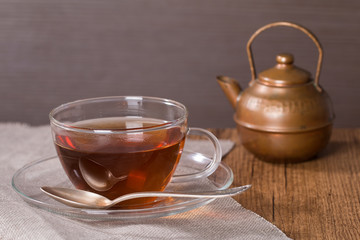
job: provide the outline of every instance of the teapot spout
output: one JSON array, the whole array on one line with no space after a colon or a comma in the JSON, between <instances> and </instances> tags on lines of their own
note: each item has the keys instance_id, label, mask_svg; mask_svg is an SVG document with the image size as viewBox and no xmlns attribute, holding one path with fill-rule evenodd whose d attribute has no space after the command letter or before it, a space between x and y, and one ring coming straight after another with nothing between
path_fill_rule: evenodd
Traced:
<instances>
[{"instance_id":1,"label":"teapot spout","mask_svg":"<svg viewBox=\"0 0 360 240\"><path fill-rule=\"evenodd\" d=\"M224 92L227 98L231 104L234 109L236 110L236 106L240 96L240 93L242 90L240 86L236 80L229 77L223 76L218 76L217 79L217 81Z\"/></svg>"}]
</instances>

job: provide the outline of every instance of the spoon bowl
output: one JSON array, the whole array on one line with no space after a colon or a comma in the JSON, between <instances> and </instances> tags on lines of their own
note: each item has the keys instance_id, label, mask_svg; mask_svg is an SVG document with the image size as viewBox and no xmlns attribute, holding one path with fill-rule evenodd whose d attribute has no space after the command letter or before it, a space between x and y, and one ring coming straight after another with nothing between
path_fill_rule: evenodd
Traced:
<instances>
[{"instance_id":1,"label":"spoon bowl","mask_svg":"<svg viewBox=\"0 0 360 240\"><path fill-rule=\"evenodd\" d=\"M92 188L98 191L106 191L110 189L117 183L126 179L127 177L126 175L118 177L115 177L110 170L99 164L91 160L85 161L82 159L80 159L79 164L79 168L82 175L86 183Z\"/></svg>"},{"instance_id":2,"label":"spoon bowl","mask_svg":"<svg viewBox=\"0 0 360 240\"><path fill-rule=\"evenodd\" d=\"M201 192L160 192L156 191L150 192L140 192L128 194L119 197L113 200L107 198L98 194L82 190L66 188L52 187L45 186L41 187L42 191L49 196L62 203L69 206L78 208L99 209L107 209L121 202L128 200L137 198L152 197L170 197L193 198L218 198L237 195L249 189L252 185L246 185L242 186L228 189L211 191Z\"/></svg>"}]
</instances>

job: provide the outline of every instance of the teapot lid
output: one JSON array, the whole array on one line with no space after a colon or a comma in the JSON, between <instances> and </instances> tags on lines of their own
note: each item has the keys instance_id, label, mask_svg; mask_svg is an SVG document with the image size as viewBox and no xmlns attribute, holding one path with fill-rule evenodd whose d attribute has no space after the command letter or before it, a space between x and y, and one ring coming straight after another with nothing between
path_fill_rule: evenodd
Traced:
<instances>
[{"instance_id":1,"label":"teapot lid","mask_svg":"<svg viewBox=\"0 0 360 240\"><path fill-rule=\"evenodd\" d=\"M283 87L294 85L303 84L311 81L310 73L304 70L293 65L294 59L293 55L287 53L277 54L276 59L277 63L275 67L271 68L259 73L258 77L258 81L263 84L272 86Z\"/></svg>"}]
</instances>

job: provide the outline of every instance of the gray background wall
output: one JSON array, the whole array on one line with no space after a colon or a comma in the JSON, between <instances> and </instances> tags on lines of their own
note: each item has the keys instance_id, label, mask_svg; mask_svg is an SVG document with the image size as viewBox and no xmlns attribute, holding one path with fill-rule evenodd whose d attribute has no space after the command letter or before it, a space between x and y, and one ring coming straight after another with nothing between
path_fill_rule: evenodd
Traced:
<instances>
[{"instance_id":1,"label":"gray background wall","mask_svg":"<svg viewBox=\"0 0 360 240\"><path fill-rule=\"evenodd\" d=\"M259 28L268 23L278 21L290 21L298 23L308 28L317 35L323 45L325 53L320 82L332 98L337 116L335 123L337 127L360 127L360 68L359 63L360 41L360 0L292 0L254 0L250 1L240 0L89 0L0 0L0 121L26 122L35 125L48 123L48 111L61 103L84 98L113 95L144 95L170 98L184 103L190 110L190 125L204 127L233 127L232 110L214 78L221 73L236 78L245 88L250 79L250 72L245 46L251 35ZM275 28L265 32L256 39L253 46L257 69L262 70L274 66L276 53L287 51L294 53L296 65L315 73L317 50L309 38L296 30L285 28Z\"/></svg>"}]
</instances>

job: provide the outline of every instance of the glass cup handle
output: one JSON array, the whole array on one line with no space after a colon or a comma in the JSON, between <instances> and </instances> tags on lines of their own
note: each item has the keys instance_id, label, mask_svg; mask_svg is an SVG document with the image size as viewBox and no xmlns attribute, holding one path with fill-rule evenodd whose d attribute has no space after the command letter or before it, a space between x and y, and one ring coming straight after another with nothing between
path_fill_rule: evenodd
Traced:
<instances>
[{"instance_id":1,"label":"glass cup handle","mask_svg":"<svg viewBox=\"0 0 360 240\"><path fill-rule=\"evenodd\" d=\"M204 129L200 128L189 128L188 136L189 135L204 135L209 138L209 139L212 143L214 147L214 152L212 160L212 162L207 165L204 169L199 172L188 174L179 175L175 175L173 176L171 181L174 182L182 182L193 181L193 180L206 177L210 175L217 169L221 162L222 156L222 152L219 140L217 139L215 135L208 131Z\"/></svg>"}]
</instances>

